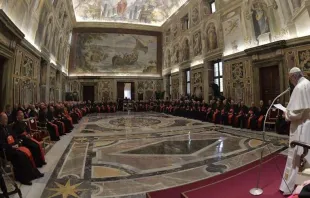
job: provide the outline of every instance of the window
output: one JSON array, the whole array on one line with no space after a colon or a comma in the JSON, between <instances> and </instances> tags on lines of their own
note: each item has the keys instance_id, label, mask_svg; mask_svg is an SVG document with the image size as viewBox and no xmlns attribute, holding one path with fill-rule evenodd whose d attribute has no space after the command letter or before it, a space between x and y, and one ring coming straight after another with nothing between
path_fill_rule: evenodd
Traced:
<instances>
[{"instance_id":1,"label":"window","mask_svg":"<svg viewBox=\"0 0 310 198\"><path fill-rule=\"evenodd\" d=\"M130 99L131 101L131 83L125 83L124 86L124 98Z\"/></svg>"},{"instance_id":2,"label":"window","mask_svg":"<svg viewBox=\"0 0 310 198\"><path fill-rule=\"evenodd\" d=\"M218 85L220 89L221 94L223 91L223 69L222 62L220 61L216 61L218 62L214 62L214 83Z\"/></svg>"},{"instance_id":3,"label":"window","mask_svg":"<svg viewBox=\"0 0 310 198\"><path fill-rule=\"evenodd\" d=\"M186 93L189 97L191 95L191 91L190 76L190 70L187 70L185 71L186 75Z\"/></svg>"},{"instance_id":4,"label":"window","mask_svg":"<svg viewBox=\"0 0 310 198\"><path fill-rule=\"evenodd\" d=\"M211 12L212 13L216 12L215 1L216 0L214 0L210 2Z\"/></svg>"},{"instance_id":5,"label":"window","mask_svg":"<svg viewBox=\"0 0 310 198\"><path fill-rule=\"evenodd\" d=\"M181 20L182 28L182 30L186 30L190 28L189 25L190 25L189 22L189 18L187 13Z\"/></svg>"},{"instance_id":6,"label":"window","mask_svg":"<svg viewBox=\"0 0 310 198\"><path fill-rule=\"evenodd\" d=\"M169 94L171 98L172 92L172 79L170 74L169 77Z\"/></svg>"}]
</instances>

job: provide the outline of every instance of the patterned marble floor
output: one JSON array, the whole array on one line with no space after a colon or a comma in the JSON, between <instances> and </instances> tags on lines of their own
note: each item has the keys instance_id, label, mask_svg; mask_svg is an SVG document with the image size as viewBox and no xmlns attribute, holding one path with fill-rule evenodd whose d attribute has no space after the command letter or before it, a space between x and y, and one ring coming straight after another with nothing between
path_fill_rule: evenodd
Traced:
<instances>
[{"instance_id":1,"label":"patterned marble floor","mask_svg":"<svg viewBox=\"0 0 310 198\"><path fill-rule=\"evenodd\" d=\"M271 133L266 134L266 141L263 141L261 132L240 131L229 127L215 126L209 123L157 113L126 113L92 115L85 117L64 145L63 154L54 160L54 168L43 182L44 186L39 194L32 194L32 198L74 197L89 198L118 197L145 197L145 192L168 188L204 179L239 167L258 159L262 153L266 155L284 150L287 145L287 137L275 135Z\"/></svg>"}]
</instances>

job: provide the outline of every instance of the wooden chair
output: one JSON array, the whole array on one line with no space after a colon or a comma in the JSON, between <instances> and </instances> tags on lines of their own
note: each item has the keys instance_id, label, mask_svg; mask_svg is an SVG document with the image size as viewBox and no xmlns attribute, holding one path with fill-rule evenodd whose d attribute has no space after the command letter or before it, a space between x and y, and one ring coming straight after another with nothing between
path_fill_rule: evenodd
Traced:
<instances>
[{"instance_id":1,"label":"wooden chair","mask_svg":"<svg viewBox=\"0 0 310 198\"><path fill-rule=\"evenodd\" d=\"M28 121L28 125L32 134L34 135L33 137L39 141L40 142L41 142L44 149L44 151L46 147L51 141L50 136L48 131L47 128L46 124L43 126L38 127L37 122L35 118L29 118ZM39 140L36 138L35 137L35 136L39 137Z\"/></svg>"},{"instance_id":2,"label":"wooden chair","mask_svg":"<svg viewBox=\"0 0 310 198\"><path fill-rule=\"evenodd\" d=\"M4 168L4 171L5 169L7 174L5 175L12 177L14 180L15 178L15 176L12 163L9 161L7 159L5 152L5 150L2 150L4 158L0 158L1 169L2 168Z\"/></svg>"},{"instance_id":3,"label":"wooden chair","mask_svg":"<svg viewBox=\"0 0 310 198\"><path fill-rule=\"evenodd\" d=\"M271 108L271 109L268 115L267 116L266 123L265 121L266 127L268 124L270 130L272 128L269 126L273 126L276 131L276 126L275 128L277 118L279 113L279 110L276 108Z\"/></svg>"},{"instance_id":4,"label":"wooden chair","mask_svg":"<svg viewBox=\"0 0 310 198\"><path fill-rule=\"evenodd\" d=\"M297 184L295 185L300 185L304 183L305 181L310 180L310 164L308 164L306 160L305 158L307 155L310 148L310 144L305 143L303 142L297 141L293 141L290 143L290 147L294 148L295 146L299 146L303 148L303 152L301 156L300 157L299 171L298 172L295 183Z\"/></svg>"},{"instance_id":5,"label":"wooden chair","mask_svg":"<svg viewBox=\"0 0 310 198\"><path fill-rule=\"evenodd\" d=\"M128 110L133 110L133 104L130 100L130 102L128 102L128 108L127 106Z\"/></svg>"},{"instance_id":6,"label":"wooden chair","mask_svg":"<svg viewBox=\"0 0 310 198\"><path fill-rule=\"evenodd\" d=\"M128 109L128 104L129 103L125 102L123 104L123 111L127 111Z\"/></svg>"},{"instance_id":7,"label":"wooden chair","mask_svg":"<svg viewBox=\"0 0 310 198\"><path fill-rule=\"evenodd\" d=\"M21 191L18 186L14 180L15 180L15 176L12 163L11 162L7 160L4 149L2 152L4 153L4 158L0 158L0 173L3 177L4 181L7 187L7 182L11 183L14 187L15 188L11 191L10 192L8 188L7 191L8 189L8 194L9 196L14 194L18 194L20 198L22 198L22 194ZM2 197L4 196L3 191L1 194L0 192L0 197Z\"/></svg>"},{"instance_id":8,"label":"wooden chair","mask_svg":"<svg viewBox=\"0 0 310 198\"><path fill-rule=\"evenodd\" d=\"M46 143L50 143L51 141L49 132L47 128L47 122L44 123L40 122L36 119L37 127L38 130L43 132L43 137L42 135L43 143L43 147L45 151L46 145L47 147Z\"/></svg>"}]
</instances>

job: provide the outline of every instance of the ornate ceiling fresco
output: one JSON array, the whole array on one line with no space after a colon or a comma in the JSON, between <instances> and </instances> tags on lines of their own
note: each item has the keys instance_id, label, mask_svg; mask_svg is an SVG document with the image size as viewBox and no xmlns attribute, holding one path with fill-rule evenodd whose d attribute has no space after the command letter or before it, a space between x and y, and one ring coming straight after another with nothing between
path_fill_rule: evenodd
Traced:
<instances>
[{"instance_id":1,"label":"ornate ceiling fresco","mask_svg":"<svg viewBox=\"0 0 310 198\"><path fill-rule=\"evenodd\" d=\"M125 23L142 24L156 26L160 26L175 12L186 2L190 0L72 0L73 2L74 9L77 22L116 22Z\"/></svg>"}]
</instances>

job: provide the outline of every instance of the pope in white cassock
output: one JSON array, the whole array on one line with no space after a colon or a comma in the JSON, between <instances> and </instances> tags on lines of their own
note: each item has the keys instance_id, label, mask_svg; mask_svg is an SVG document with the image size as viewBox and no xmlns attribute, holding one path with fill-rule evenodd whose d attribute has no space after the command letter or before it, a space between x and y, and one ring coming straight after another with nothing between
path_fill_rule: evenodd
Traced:
<instances>
[{"instance_id":1,"label":"pope in white cassock","mask_svg":"<svg viewBox=\"0 0 310 198\"><path fill-rule=\"evenodd\" d=\"M297 67L295 67L290 70L289 75L289 79L291 83L295 86L290 99L289 103L285 112L284 112L286 120L291 122L290 129L290 133L289 142L298 141L310 144L310 82L303 75L302 71ZM300 157L303 151L302 147L298 146L294 148L289 148L287 160L282 182L280 186L280 190L285 194L291 194L294 190L296 178L298 172L300 161ZM308 164L310 161L310 155L308 154L305 158Z\"/></svg>"}]
</instances>

